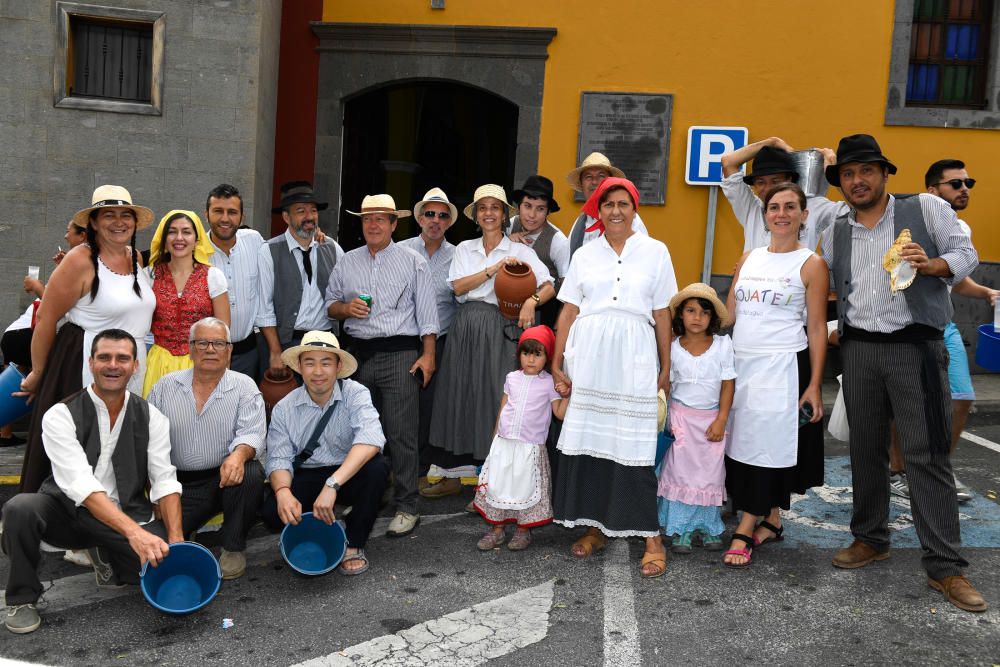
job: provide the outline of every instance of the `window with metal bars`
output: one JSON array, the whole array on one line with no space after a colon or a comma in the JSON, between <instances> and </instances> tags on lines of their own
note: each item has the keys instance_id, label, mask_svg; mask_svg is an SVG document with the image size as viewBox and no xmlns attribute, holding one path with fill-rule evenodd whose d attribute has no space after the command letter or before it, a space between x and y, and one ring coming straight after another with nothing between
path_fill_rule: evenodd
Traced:
<instances>
[{"instance_id":1,"label":"window with metal bars","mask_svg":"<svg viewBox=\"0 0 1000 667\"><path fill-rule=\"evenodd\" d=\"M994 0L914 0L908 71L906 83L906 107L931 107L935 106L980 109L986 106L986 86L989 62L990 26L993 18Z\"/></svg>"},{"instance_id":2,"label":"window with metal bars","mask_svg":"<svg viewBox=\"0 0 1000 667\"><path fill-rule=\"evenodd\" d=\"M81 16L72 16L70 22L70 37L72 46L69 51L72 61L66 71L73 77L67 82L70 97L84 97L149 103L151 99L153 60L153 24L137 21L120 21Z\"/></svg>"}]
</instances>

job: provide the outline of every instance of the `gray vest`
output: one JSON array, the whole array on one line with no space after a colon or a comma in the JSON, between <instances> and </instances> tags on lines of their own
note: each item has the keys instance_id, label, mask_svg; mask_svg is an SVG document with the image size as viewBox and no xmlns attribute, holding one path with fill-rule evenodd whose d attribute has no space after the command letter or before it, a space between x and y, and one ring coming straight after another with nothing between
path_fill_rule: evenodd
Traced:
<instances>
[{"instance_id":1,"label":"gray vest","mask_svg":"<svg viewBox=\"0 0 1000 667\"><path fill-rule=\"evenodd\" d=\"M552 240L555 236L556 232L556 228L550 223L546 221L538 237L530 247L532 248L541 261L545 264L553 278L557 280L557 287L563 276L560 276L555 264L551 257L550 252ZM523 228L520 224L519 216L514 216L511 221L511 233L523 232Z\"/></svg>"},{"instance_id":2,"label":"gray vest","mask_svg":"<svg viewBox=\"0 0 1000 667\"><path fill-rule=\"evenodd\" d=\"M913 284L903 291L908 309L914 322L942 330L953 317L953 308L946 285L940 278L918 274ZM832 267L833 281L832 286L838 294L838 332L843 333L848 298L851 288L852 233L847 214L837 217L833 224L833 243L834 259ZM912 240L923 248L929 258L938 257L940 253L928 231L920 205L919 196L896 196L894 202L894 239L905 227L910 230Z\"/></svg>"},{"instance_id":3,"label":"gray vest","mask_svg":"<svg viewBox=\"0 0 1000 667\"><path fill-rule=\"evenodd\" d=\"M274 278L273 301L279 340L283 348L289 346L293 340L296 320L298 316L302 292L302 280L298 264L282 234L268 241L274 268ZM325 294L329 279L337 261L335 245L331 242L315 246L311 258L314 274L314 281L321 295Z\"/></svg>"},{"instance_id":4,"label":"gray vest","mask_svg":"<svg viewBox=\"0 0 1000 667\"><path fill-rule=\"evenodd\" d=\"M118 497L123 512L136 521L148 521L152 513L152 507L145 493L148 476L147 457L149 437L149 411L147 402L137 395L130 394L124 416L118 417L124 419L112 459ZM100 427L96 408L87 390L83 390L64 400L76 427L76 437L83 447L89 464L92 468L96 467L101 451ZM77 513L76 505L66 496L50 476L42 484L39 491L60 500L72 515Z\"/></svg>"},{"instance_id":5,"label":"gray vest","mask_svg":"<svg viewBox=\"0 0 1000 667\"><path fill-rule=\"evenodd\" d=\"M570 251L571 257L582 246L585 232L586 224L588 217L585 213L581 213L571 229L570 242Z\"/></svg>"}]
</instances>

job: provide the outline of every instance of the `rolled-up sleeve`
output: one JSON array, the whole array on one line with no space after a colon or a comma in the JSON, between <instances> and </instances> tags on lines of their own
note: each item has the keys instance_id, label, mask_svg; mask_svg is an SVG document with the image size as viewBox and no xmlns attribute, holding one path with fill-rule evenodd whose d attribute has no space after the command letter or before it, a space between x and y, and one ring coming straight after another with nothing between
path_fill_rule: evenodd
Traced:
<instances>
[{"instance_id":1,"label":"rolled-up sleeve","mask_svg":"<svg viewBox=\"0 0 1000 667\"><path fill-rule=\"evenodd\" d=\"M107 492L94 475L93 468L89 463L82 444L77 439L75 425L66 404L58 403L46 412L42 421L42 439L45 452L51 463L53 477L56 484L75 505L80 506L93 492Z\"/></svg>"},{"instance_id":2,"label":"rolled-up sleeve","mask_svg":"<svg viewBox=\"0 0 1000 667\"><path fill-rule=\"evenodd\" d=\"M273 301L274 281L274 267L269 244L265 243L258 249L258 311L255 324L259 327L275 327L277 324Z\"/></svg>"},{"instance_id":3,"label":"rolled-up sleeve","mask_svg":"<svg viewBox=\"0 0 1000 667\"><path fill-rule=\"evenodd\" d=\"M150 488L149 497L151 502L156 503L162 498L173 493L182 494L182 486L176 477L176 467L171 463L170 454L170 428L169 421L154 405L149 405L149 442L147 448L147 469L150 482Z\"/></svg>"},{"instance_id":4,"label":"rolled-up sleeve","mask_svg":"<svg viewBox=\"0 0 1000 667\"><path fill-rule=\"evenodd\" d=\"M660 310L668 307L670 301L678 290L675 272L667 246L663 245L657 271L658 278L654 288L653 301L653 310Z\"/></svg>"},{"instance_id":5,"label":"rolled-up sleeve","mask_svg":"<svg viewBox=\"0 0 1000 667\"><path fill-rule=\"evenodd\" d=\"M414 300L415 314L420 336L435 335L440 332L440 327L438 315L436 298L432 273L427 262L423 258L417 257L419 261L415 262L415 273Z\"/></svg>"},{"instance_id":6,"label":"rolled-up sleeve","mask_svg":"<svg viewBox=\"0 0 1000 667\"><path fill-rule=\"evenodd\" d=\"M571 260L569 269L563 281L557 296L560 301L578 306L581 304L583 298L582 289L579 278L579 265L578 254L574 254Z\"/></svg>"},{"instance_id":7,"label":"rolled-up sleeve","mask_svg":"<svg viewBox=\"0 0 1000 667\"><path fill-rule=\"evenodd\" d=\"M288 406L281 401L272 409L272 418L267 435L267 459L265 467L265 474L269 477L275 470L286 470L293 474L293 461L295 454L295 449L288 430Z\"/></svg>"},{"instance_id":8,"label":"rolled-up sleeve","mask_svg":"<svg viewBox=\"0 0 1000 667\"><path fill-rule=\"evenodd\" d=\"M256 452L255 458L259 458L264 452L264 448L267 432L265 407L261 392L244 392L240 398L236 420L234 437L227 450L231 453L240 445L246 445L252 447Z\"/></svg>"},{"instance_id":9,"label":"rolled-up sleeve","mask_svg":"<svg viewBox=\"0 0 1000 667\"><path fill-rule=\"evenodd\" d=\"M920 193L921 208L928 225L928 231L939 250L939 257L947 263L953 275L944 279L946 283L953 284L962 280L973 272L979 263L978 255L968 235L966 235L959 224L956 212L943 200L928 193Z\"/></svg>"},{"instance_id":10,"label":"rolled-up sleeve","mask_svg":"<svg viewBox=\"0 0 1000 667\"><path fill-rule=\"evenodd\" d=\"M352 445L362 444L374 446L381 450L385 447L385 439L378 413L373 406L369 390L361 385L355 385L349 393L346 403L350 416L350 422L353 435Z\"/></svg>"}]
</instances>

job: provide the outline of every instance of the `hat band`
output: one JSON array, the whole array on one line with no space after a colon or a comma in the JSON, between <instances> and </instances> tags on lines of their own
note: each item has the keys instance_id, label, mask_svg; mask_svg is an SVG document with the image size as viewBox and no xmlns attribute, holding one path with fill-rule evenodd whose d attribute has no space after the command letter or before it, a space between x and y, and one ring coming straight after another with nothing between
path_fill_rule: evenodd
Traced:
<instances>
[{"instance_id":1,"label":"hat band","mask_svg":"<svg viewBox=\"0 0 1000 667\"><path fill-rule=\"evenodd\" d=\"M373 213L385 212L390 213L395 213L396 209L385 207L364 207L360 210L362 214Z\"/></svg>"},{"instance_id":2,"label":"hat band","mask_svg":"<svg viewBox=\"0 0 1000 667\"><path fill-rule=\"evenodd\" d=\"M92 204L92 208L110 206L133 206L132 202L126 200L114 199L107 199L105 200L101 200Z\"/></svg>"},{"instance_id":3,"label":"hat band","mask_svg":"<svg viewBox=\"0 0 1000 667\"><path fill-rule=\"evenodd\" d=\"M330 343L323 342L319 341L312 341L300 344L304 347L317 347L330 348L339 350L339 347Z\"/></svg>"}]
</instances>

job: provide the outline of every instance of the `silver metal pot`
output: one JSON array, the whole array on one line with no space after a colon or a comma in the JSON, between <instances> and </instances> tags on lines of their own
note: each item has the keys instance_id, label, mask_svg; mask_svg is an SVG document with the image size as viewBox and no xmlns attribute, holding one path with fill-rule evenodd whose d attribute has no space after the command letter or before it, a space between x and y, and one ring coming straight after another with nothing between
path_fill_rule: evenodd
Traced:
<instances>
[{"instance_id":1,"label":"silver metal pot","mask_svg":"<svg viewBox=\"0 0 1000 667\"><path fill-rule=\"evenodd\" d=\"M808 197L826 195L830 186L825 176L823 154L815 148L806 150L794 151L790 154L795 164L799 177L799 185Z\"/></svg>"}]
</instances>

